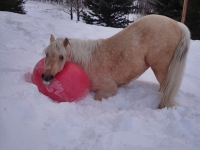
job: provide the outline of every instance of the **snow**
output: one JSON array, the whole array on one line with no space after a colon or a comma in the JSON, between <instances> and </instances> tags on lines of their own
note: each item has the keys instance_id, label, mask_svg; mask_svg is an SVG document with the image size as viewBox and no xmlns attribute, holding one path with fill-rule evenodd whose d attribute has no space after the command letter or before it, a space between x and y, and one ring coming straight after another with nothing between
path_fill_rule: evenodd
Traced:
<instances>
[{"instance_id":1,"label":"snow","mask_svg":"<svg viewBox=\"0 0 200 150\"><path fill-rule=\"evenodd\" d=\"M32 70L37 62L43 57L43 49L49 44L50 33L57 37L63 37L87 39L92 39L105 38L115 34L121 30L112 28L96 26L70 20L69 15L56 9L55 5L33 1L27 1L26 5L27 15L22 15L9 12L0 12L0 149L5 150L106 150L175 150L179 149L184 150L198 150L200 146L200 72L199 68L200 64L200 41L191 41L191 43L186 68L181 87L176 97L176 99L179 105L172 108L156 109L159 102L155 100L158 95L158 83L153 73L149 68L143 75L133 82L120 88L117 95L102 101L95 101L93 98L94 93L90 92L87 97L77 102L67 103L57 103L40 93L35 85L31 83L30 77Z\"/></svg>"}]
</instances>

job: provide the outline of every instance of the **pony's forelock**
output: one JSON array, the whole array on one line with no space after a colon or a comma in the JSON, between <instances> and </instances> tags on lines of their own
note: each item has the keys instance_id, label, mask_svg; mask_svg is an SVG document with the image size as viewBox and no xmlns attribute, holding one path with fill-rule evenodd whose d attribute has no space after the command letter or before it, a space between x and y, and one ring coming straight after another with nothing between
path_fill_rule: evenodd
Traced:
<instances>
[{"instance_id":1,"label":"pony's forelock","mask_svg":"<svg viewBox=\"0 0 200 150\"><path fill-rule=\"evenodd\" d=\"M66 49L64 47L63 43L64 39L62 38L57 38L54 42L50 43L44 50L44 54L51 53L52 52L56 54L59 54L66 55Z\"/></svg>"}]
</instances>

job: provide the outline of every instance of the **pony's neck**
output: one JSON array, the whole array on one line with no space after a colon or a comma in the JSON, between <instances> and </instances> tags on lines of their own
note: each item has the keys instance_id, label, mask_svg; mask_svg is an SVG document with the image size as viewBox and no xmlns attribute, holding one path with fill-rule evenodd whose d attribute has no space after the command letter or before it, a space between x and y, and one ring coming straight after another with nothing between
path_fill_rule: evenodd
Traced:
<instances>
[{"instance_id":1,"label":"pony's neck","mask_svg":"<svg viewBox=\"0 0 200 150\"><path fill-rule=\"evenodd\" d=\"M93 53L96 51L101 44L102 40L87 40L73 39L69 39L70 51L70 60L75 63L79 65L85 69L86 69L89 64L91 61Z\"/></svg>"}]
</instances>

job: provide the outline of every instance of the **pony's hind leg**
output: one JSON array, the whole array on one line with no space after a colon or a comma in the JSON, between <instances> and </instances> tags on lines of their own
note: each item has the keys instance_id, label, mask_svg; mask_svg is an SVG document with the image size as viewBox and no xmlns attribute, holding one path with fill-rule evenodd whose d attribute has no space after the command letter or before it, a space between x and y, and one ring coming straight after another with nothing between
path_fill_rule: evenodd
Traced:
<instances>
[{"instance_id":1,"label":"pony's hind leg","mask_svg":"<svg viewBox=\"0 0 200 150\"><path fill-rule=\"evenodd\" d=\"M160 87L167 73L168 67L169 66L162 67L164 66L158 66L160 65L156 66L151 67L151 68L153 71L156 77L156 78L160 85Z\"/></svg>"},{"instance_id":2,"label":"pony's hind leg","mask_svg":"<svg viewBox=\"0 0 200 150\"><path fill-rule=\"evenodd\" d=\"M160 90L159 90L161 93L159 99L161 98L161 101L158 107L159 109L163 108L167 106L168 107L172 107L175 103L176 102L168 101L168 99L169 98L165 97L169 95L164 95L166 94L162 91L161 90L162 85L166 76L168 71L169 65L170 62L169 62L165 64L160 65L162 64L158 63L156 63L156 65L151 66L152 69L156 77L156 78L160 85Z\"/></svg>"}]
</instances>

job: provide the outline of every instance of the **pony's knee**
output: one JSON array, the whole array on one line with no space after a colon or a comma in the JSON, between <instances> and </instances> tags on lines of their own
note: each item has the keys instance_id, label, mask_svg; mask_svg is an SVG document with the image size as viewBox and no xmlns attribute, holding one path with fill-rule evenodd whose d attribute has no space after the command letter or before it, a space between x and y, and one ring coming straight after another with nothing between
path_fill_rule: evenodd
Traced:
<instances>
[{"instance_id":1,"label":"pony's knee","mask_svg":"<svg viewBox=\"0 0 200 150\"><path fill-rule=\"evenodd\" d=\"M106 92L101 91L97 91L95 94L94 99L97 100L101 101L104 97L105 100L107 97L105 93Z\"/></svg>"},{"instance_id":2,"label":"pony's knee","mask_svg":"<svg viewBox=\"0 0 200 150\"><path fill-rule=\"evenodd\" d=\"M110 89L104 90L98 90L95 94L94 99L97 100L101 101L103 99L107 99L108 97L116 95L118 90L117 86Z\"/></svg>"}]
</instances>

